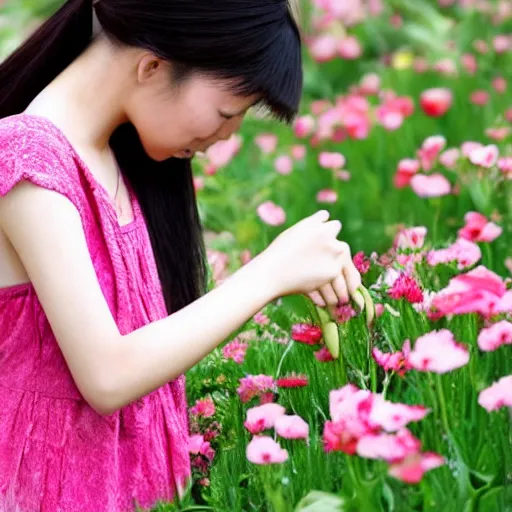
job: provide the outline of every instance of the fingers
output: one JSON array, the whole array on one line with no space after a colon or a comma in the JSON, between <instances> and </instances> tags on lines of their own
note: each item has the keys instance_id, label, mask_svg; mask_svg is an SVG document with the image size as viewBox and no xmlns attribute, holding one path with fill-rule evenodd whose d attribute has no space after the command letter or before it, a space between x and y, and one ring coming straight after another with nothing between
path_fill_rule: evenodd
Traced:
<instances>
[{"instance_id":1,"label":"fingers","mask_svg":"<svg viewBox=\"0 0 512 512\"><path fill-rule=\"evenodd\" d=\"M318 220L322 222L326 222L329 218L330 214L327 210L320 210L315 213L308 218L311 219Z\"/></svg>"},{"instance_id":2,"label":"fingers","mask_svg":"<svg viewBox=\"0 0 512 512\"><path fill-rule=\"evenodd\" d=\"M321 294L317 291L313 291L308 294L308 295L315 304L316 305L320 307L326 307L327 305L324 300Z\"/></svg>"},{"instance_id":3,"label":"fingers","mask_svg":"<svg viewBox=\"0 0 512 512\"><path fill-rule=\"evenodd\" d=\"M342 228L342 223L338 220L332 220L330 221L325 223L325 226L330 230L331 230L333 237L337 237L340 232Z\"/></svg>"},{"instance_id":4,"label":"fingers","mask_svg":"<svg viewBox=\"0 0 512 512\"><path fill-rule=\"evenodd\" d=\"M351 260L347 264L343 266L343 273L347 286L349 294L353 296L358 289L362 283L361 276L359 272Z\"/></svg>"},{"instance_id":5,"label":"fingers","mask_svg":"<svg viewBox=\"0 0 512 512\"><path fill-rule=\"evenodd\" d=\"M339 302L339 298L333 288L332 284L328 284L321 287L319 291L326 304L329 311L332 317L335 318L336 314L335 315L336 308Z\"/></svg>"},{"instance_id":6,"label":"fingers","mask_svg":"<svg viewBox=\"0 0 512 512\"><path fill-rule=\"evenodd\" d=\"M337 297L340 304L347 304L349 301L349 293L346 281L344 276L341 274L332 281L331 286L333 290Z\"/></svg>"}]
</instances>

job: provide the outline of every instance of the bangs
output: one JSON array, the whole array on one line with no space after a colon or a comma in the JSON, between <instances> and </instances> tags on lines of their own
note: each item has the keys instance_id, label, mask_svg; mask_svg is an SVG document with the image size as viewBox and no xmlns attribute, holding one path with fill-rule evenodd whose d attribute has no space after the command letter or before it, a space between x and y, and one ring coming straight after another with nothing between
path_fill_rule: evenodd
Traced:
<instances>
[{"instance_id":1,"label":"bangs","mask_svg":"<svg viewBox=\"0 0 512 512\"><path fill-rule=\"evenodd\" d=\"M258 110L267 112L280 121L291 123L299 111L299 107L302 94L303 78L300 37L297 30L292 24L289 23L278 31L274 40L269 42L262 55L253 66L249 65L244 68L238 70L236 82L232 89L236 94L247 95L257 94L261 96L261 100L257 105Z\"/></svg>"}]
</instances>

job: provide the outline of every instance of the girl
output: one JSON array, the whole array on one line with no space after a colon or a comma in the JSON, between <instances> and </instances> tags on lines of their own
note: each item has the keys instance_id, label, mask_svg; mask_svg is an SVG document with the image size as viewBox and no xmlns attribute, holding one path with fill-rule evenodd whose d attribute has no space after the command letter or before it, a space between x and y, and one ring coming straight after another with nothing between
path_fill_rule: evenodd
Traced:
<instances>
[{"instance_id":1,"label":"girl","mask_svg":"<svg viewBox=\"0 0 512 512\"><path fill-rule=\"evenodd\" d=\"M265 105L279 118L289 122L298 110L302 79L299 31L287 0L97 0L70 0L0 67L0 512L124 512L170 500L184 491L190 475L184 373L271 300L288 294L305 293L324 306L345 302L361 283L346 244L336 239L342 226L322 210L289 228L264 251L215 290L205 294L206 265L190 165L193 155L237 131L247 110L254 105Z\"/></svg>"}]
</instances>

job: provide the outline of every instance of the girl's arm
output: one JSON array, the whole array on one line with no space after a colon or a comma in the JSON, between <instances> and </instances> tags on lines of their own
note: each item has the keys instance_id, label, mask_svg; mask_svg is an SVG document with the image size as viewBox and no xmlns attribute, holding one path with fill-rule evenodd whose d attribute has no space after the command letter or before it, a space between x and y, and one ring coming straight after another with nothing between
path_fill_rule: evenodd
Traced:
<instances>
[{"instance_id":1,"label":"girl's arm","mask_svg":"<svg viewBox=\"0 0 512 512\"><path fill-rule=\"evenodd\" d=\"M22 181L0 199L0 227L13 245L34 287L79 390L92 407L102 414L109 414L169 382L198 362L267 303L279 296L325 290L326 301L332 306L349 291L353 296L361 283L361 278L352 262L348 245L336 239L342 227L338 220L329 221L329 212L322 210L302 220L279 235L266 250L232 276L220 286L178 312L124 336L120 334L100 287L88 250L79 213L66 196Z\"/></svg>"},{"instance_id":2,"label":"girl's arm","mask_svg":"<svg viewBox=\"0 0 512 512\"><path fill-rule=\"evenodd\" d=\"M183 373L199 361L265 305L279 295L263 262L259 256L242 268L220 286L178 312L124 336L120 334L101 290L88 250L79 213L69 200L60 194L39 187L23 181L0 200L0 227L10 240L23 263L45 312L77 386L88 403L100 414L110 414L132 401L153 391Z\"/></svg>"}]
</instances>

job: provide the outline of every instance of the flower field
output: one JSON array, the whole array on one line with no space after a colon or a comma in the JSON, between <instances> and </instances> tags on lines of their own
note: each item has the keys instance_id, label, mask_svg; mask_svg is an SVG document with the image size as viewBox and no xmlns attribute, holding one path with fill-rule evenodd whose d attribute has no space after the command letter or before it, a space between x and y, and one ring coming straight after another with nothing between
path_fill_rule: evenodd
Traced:
<instances>
[{"instance_id":1,"label":"flower field","mask_svg":"<svg viewBox=\"0 0 512 512\"><path fill-rule=\"evenodd\" d=\"M225 345L188 373L194 475L193 500L215 510L258 511L512 511L512 447L509 422L512 403L512 293L510 289L512 266L512 15L510 3L465 2L344 2L313 0L305 6L305 91L302 112L291 129L255 117L247 121L239 135L210 149L205 159L197 162L196 182L202 214L208 233L213 278L217 284L294 222L322 207L344 223L341 235L352 247L355 261L376 308L373 320L353 304L338 307L339 347L327 347L327 320L307 297L285 297L261 311Z\"/></svg>"},{"instance_id":2,"label":"flower field","mask_svg":"<svg viewBox=\"0 0 512 512\"><path fill-rule=\"evenodd\" d=\"M497 512L512 510L512 5L508 0L303 0L305 87L301 114L290 128L255 113L248 117L240 133L216 145L195 162L195 182L212 271L211 286L216 286L267 246L283 229L322 208L344 224L340 237L351 245L354 261L363 276L365 307L361 312L355 303L338 306L335 319L303 296L286 296L267 306L187 375L194 484L180 503L160 505L155 511L189 510L301 512ZM9 12L26 27L34 2L21 3ZM0 23L6 45L12 45L12 34Z\"/></svg>"}]
</instances>

